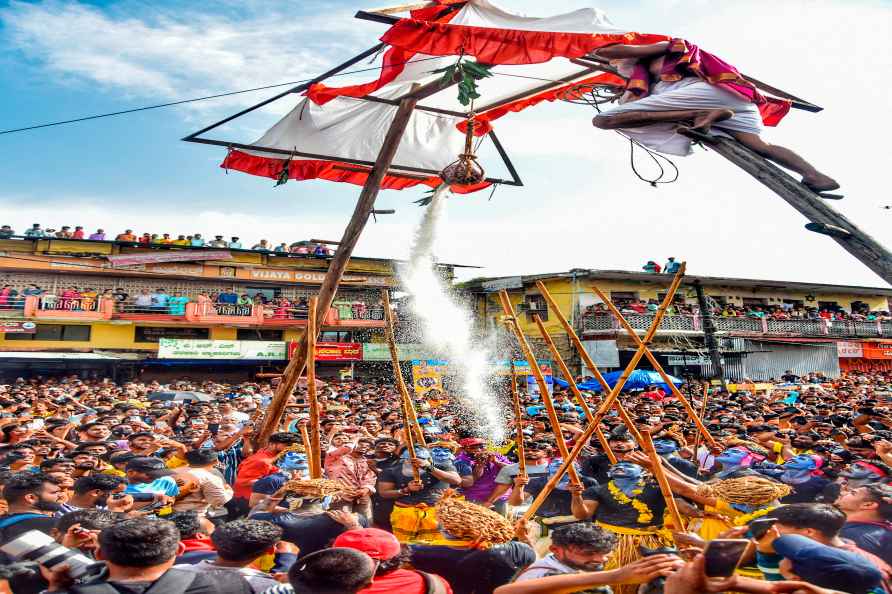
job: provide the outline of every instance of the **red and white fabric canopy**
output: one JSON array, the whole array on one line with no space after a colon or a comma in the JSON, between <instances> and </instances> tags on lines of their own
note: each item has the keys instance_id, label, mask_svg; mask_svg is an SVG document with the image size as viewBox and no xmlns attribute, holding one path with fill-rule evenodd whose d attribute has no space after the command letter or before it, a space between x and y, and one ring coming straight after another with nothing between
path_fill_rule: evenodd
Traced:
<instances>
[{"instance_id":1,"label":"red and white fabric canopy","mask_svg":"<svg viewBox=\"0 0 892 594\"><path fill-rule=\"evenodd\" d=\"M474 132L485 133L497 118L544 101L552 101L572 86L587 80L621 87L622 79L591 66L572 62L602 46L619 43L643 44L666 40L667 36L635 33L614 26L600 9L588 8L542 18L511 13L486 0L472 0L446 15L445 6L455 1L442 0L438 5L412 12L412 18L399 19L380 39L388 45L377 81L335 89L317 82L293 109L253 144L256 149L230 151L222 167L277 179L287 162L290 179L322 179L362 184L368 175L368 164L375 161L397 106L361 99L368 96L394 101L408 93L415 85L433 82L443 74L431 72L456 63L457 56L465 55L492 66L493 76L477 82L481 96L474 107L478 122L486 122ZM437 174L463 151L465 119L470 108L459 104L454 86L421 101L413 113L382 188L401 189L422 184L433 187L441 183ZM315 156L294 156L290 161L280 152L268 152L264 147ZM452 188L459 192L477 191L491 184L484 183L471 187ZM425 111L424 107L450 111L457 115Z\"/></svg>"}]
</instances>

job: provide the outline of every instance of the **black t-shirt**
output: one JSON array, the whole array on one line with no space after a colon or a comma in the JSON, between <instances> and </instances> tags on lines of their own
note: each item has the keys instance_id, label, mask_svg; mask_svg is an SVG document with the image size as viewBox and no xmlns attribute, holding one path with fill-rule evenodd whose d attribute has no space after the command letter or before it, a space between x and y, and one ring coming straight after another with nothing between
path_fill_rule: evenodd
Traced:
<instances>
[{"instance_id":1,"label":"black t-shirt","mask_svg":"<svg viewBox=\"0 0 892 594\"><path fill-rule=\"evenodd\" d=\"M328 547L334 539L346 530L344 526L325 514L313 515L300 515L288 512L280 513L260 513L252 515L251 519L268 521L282 528L283 532L282 539L298 546L299 550L298 558ZM366 520L359 515L359 523L366 527Z\"/></svg>"},{"instance_id":2,"label":"black t-shirt","mask_svg":"<svg viewBox=\"0 0 892 594\"><path fill-rule=\"evenodd\" d=\"M788 485L794 490L790 494L784 497L779 501L783 504L802 503L811 503L816 501L819 495L822 495L825 488L830 482L827 478L815 476L802 483Z\"/></svg>"},{"instance_id":3,"label":"black t-shirt","mask_svg":"<svg viewBox=\"0 0 892 594\"><path fill-rule=\"evenodd\" d=\"M450 487L449 483L439 479L432 474L428 468L422 468L420 472L420 478L424 485L422 490L397 498L396 501L402 504L411 505L422 503L429 505L434 505L440 500L444 491ZM401 463L393 467L381 472L378 477L379 484L383 482L392 483L399 489L406 487L413 479L412 475L404 476ZM450 472L458 472L452 463L432 463L435 469Z\"/></svg>"},{"instance_id":4,"label":"black t-shirt","mask_svg":"<svg viewBox=\"0 0 892 594\"><path fill-rule=\"evenodd\" d=\"M582 473L594 479L600 484L606 483L608 479L607 472L612 464L609 458L604 454L598 454L588 457L582 460L580 464Z\"/></svg>"},{"instance_id":5,"label":"black t-shirt","mask_svg":"<svg viewBox=\"0 0 892 594\"><path fill-rule=\"evenodd\" d=\"M572 496L569 491L554 489L545 500L536 512L536 516L546 518L572 515L572 510L571 506ZM525 493L531 496L535 499L548 482L548 477L543 475L531 477L529 482L525 488ZM597 481L585 475L579 475L583 485L587 489L597 486Z\"/></svg>"},{"instance_id":6,"label":"black t-shirt","mask_svg":"<svg viewBox=\"0 0 892 594\"><path fill-rule=\"evenodd\" d=\"M499 586L509 583L519 571L535 561L536 557L535 553L529 545L515 541L493 546L487 549L469 549L440 546L415 545L410 547L412 565L415 569L439 575L449 582L455 594L489 594Z\"/></svg>"},{"instance_id":7,"label":"black t-shirt","mask_svg":"<svg viewBox=\"0 0 892 594\"><path fill-rule=\"evenodd\" d=\"M646 481L641 494L633 497L645 503L651 512L651 518L644 522L639 521L640 511L634 508L631 503L624 504L616 500L609 490L608 484L601 485L586 490L582 496L584 500L597 501L598 505L594 519L602 523L624 527L639 528L662 525L665 508L665 501L657 484L653 481Z\"/></svg>"}]
</instances>

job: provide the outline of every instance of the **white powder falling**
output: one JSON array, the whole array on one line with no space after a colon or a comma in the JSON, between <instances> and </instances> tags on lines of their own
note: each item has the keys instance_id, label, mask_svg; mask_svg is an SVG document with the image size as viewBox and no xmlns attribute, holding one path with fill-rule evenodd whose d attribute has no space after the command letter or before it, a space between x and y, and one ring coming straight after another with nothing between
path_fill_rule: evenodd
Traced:
<instances>
[{"instance_id":1,"label":"white powder falling","mask_svg":"<svg viewBox=\"0 0 892 594\"><path fill-rule=\"evenodd\" d=\"M452 394L460 405L470 414L480 434L497 443L503 442L506 434L503 409L489 383L491 354L489 345L474 338L474 327L471 312L462 304L438 275L434 265L434 247L443 222L448 186L442 185L435 192L415 234L409 263L401 268L400 275L404 287L411 295L411 311L419 325L418 329L423 345L435 353L440 353L449 361L450 373L455 376L455 384Z\"/></svg>"}]
</instances>

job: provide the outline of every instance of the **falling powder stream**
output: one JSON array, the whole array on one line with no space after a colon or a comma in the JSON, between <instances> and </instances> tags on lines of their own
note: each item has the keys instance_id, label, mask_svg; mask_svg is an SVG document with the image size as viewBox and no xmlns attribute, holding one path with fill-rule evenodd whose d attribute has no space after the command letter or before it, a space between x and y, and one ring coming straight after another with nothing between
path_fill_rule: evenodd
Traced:
<instances>
[{"instance_id":1,"label":"falling powder stream","mask_svg":"<svg viewBox=\"0 0 892 594\"><path fill-rule=\"evenodd\" d=\"M403 286L411 295L411 312L418 322L422 343L432 351L442 355L449 360L450 370L455 376L454 395L459 403L472 417L479 433L497 443L501 443L505 437L505 424L503 411L489 383L490 369L490 350L484 342L475 340L471 313L456 298L437 273L434 264L434 247L443 217L449 186L438 187L416 231L409 261L400 271Z\"/></svg>"}]
</instances>

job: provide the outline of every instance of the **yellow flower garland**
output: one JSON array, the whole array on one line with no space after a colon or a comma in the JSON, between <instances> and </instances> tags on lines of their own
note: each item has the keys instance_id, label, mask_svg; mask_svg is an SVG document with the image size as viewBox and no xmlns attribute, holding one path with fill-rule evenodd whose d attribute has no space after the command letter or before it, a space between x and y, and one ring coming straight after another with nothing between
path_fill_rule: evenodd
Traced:
<instances>
[{"instance_id":1,"label":"yellow flower garland","mask_svg":"<svg viewBox=\"0 0 892 594\"><path fill-rule=\"evenodd\" d=\"M643 493L644 481L640 479L635 488L632 492L633 498L629 497L618 488L613 481L608 481L608 490L614 499L620 503L626 505L631 505L639 514L637 520L640 524L649 524L653 519L653 512L645 502L634 497Z\"/></svg>"},{"instance_id":2,"label":"yellow flower garland","mask_svg":"<svg viewBox=\"0 0 892 594\"><path fill-rule=\"evenodd\" d=\"M766 515L778 507L779 506L770 506L755 511L749 514L745 514L737 517L733 520L734 526L744 526L753 520Z\"/></svg>"}]
</instances>

